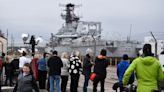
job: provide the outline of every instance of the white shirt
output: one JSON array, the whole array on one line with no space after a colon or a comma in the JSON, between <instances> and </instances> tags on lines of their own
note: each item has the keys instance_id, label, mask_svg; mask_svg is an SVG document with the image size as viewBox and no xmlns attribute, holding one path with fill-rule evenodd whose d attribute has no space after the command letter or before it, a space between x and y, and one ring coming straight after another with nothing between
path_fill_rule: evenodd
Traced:
<instances>
[{"instance_id":1,"label":"white shirt","mask_svg":"<svg viewBox=\"0 0 164 92\"><path fill-rule=\"evenodd\" d=\"M23 68L23 65L26 63L30 63L31 61L32 60L24 56L23 56L19 58L19 68Z\"/></svg>"}]
</instances>

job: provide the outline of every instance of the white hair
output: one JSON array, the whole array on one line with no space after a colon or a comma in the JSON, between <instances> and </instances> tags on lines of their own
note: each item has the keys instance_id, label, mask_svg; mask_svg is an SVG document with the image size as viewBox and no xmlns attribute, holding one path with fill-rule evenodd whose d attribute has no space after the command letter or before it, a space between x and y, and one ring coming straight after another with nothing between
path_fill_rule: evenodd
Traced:
<instances>
[{"instance_id":1,"label":"white hair","mask_svg":"<svg viewBox=\"0 0 164 92\"><path fill-rule=\"evenodd\" d=\"M92 49L89 48L86 50L86 54L90 54L93 53Z\"/></svg>"},{"instance_id":2,"label":"white hair","mask_svg":"<svg viewBox=\"0 0 164 92\"><path fill-rule=\"evenodd\" d=\"M68 60L68 53L67 52L63 52L61 56L61 58L67 58Z\"/></svg>"},{"instance_id":3,"label":"white hair","mask_svg":"<svg viewBox=\"0 0 164 92\"><path fill-rule=\"evenodd\" d=\"M74 50L71 54L71 56L75 56L79 57L80 56L80 52L78 50Z\"/></svg>"}]
</instances>

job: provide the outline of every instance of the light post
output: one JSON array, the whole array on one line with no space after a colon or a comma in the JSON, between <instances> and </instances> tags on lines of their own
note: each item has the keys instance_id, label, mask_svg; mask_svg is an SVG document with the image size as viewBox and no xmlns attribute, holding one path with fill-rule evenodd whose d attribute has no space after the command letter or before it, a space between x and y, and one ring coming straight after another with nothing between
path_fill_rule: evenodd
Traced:
<instances>
[{"instance_id":1,"label":"light post","mask_svg":"<svg viewBox=\"0 0 164 92\"><path fill-rule=\"evenodd\" d=\"M22 34L22 37L24 44L30 44L31 46L32 54L33 58L35 54L35 46L38 45L38 44L41 39L40 37L39 37L35 39L35 36L33 34L31 37L28 43L27 41L29 37L29 34Z\"/></svg>"}]
</instances>

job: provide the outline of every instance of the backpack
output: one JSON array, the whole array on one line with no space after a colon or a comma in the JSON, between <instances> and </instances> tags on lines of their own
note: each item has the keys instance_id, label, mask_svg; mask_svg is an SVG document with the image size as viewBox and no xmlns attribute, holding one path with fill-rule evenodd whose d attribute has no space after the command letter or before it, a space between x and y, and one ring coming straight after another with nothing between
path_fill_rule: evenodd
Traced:
<instances>
[{"instance_id":1,"label":"backpack","mask_svg":"<svg viewBox=\"0 0 164 92\"><path fill-rule=\"evenodd\" d=\"M38 63L38 69L41 70L46 70L47 68L46 61L43 60L45 59L40 59Z\"/></svg>"}]
</instances>

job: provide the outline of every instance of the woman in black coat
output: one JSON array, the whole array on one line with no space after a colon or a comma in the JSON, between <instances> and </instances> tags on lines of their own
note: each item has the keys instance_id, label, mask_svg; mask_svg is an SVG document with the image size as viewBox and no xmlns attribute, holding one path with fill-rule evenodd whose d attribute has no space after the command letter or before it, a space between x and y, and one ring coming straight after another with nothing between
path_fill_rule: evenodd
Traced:
<instances>
[{"instance_id":1,"label":"woman in black coat","mask_svg":"<svg viewBox=\"0 0 164 92\"><path fill-rule=\"evenodd\" d=\"M93 64L92 59L93 53L91 49L87 49L86 52L86 56L84 57L83 66L83 71L84 79L83 92L87 92L87 89L90 76L91 72L91 69Z\"/></svg>"},{"instance_id":2,"label":"woman in black coat","mask_svg":"<svg viewBox=\"0 0 164 92\"><path fill-rule=\"evenodd\" d=\"M70 62L69 71L71 78L71 83L70 92L77 92L78 84L80 76L80 72L82 71L81 60L79 59L79 55L80 56L78 51L74 51L71 56L70 58Z\"/></svg>"},{"instance_id":3,"label":"woman in black coat","mask_svg":"<svg viewBox=\"0 0 164 92\"><path fill-rule=\"evenodd\" d=\"M96 76L93 82L93 92L97 92L97 86L100 81L101 84L101 92L104 92L104 88L105 80L107 74L107 70L106 69L109 63L109 62L106 58L106 53L107 53L105 49L102 49L100 53L101 54L97 56L95 60L94 73L96 73Z\"/></svg>"}]
</instances>

